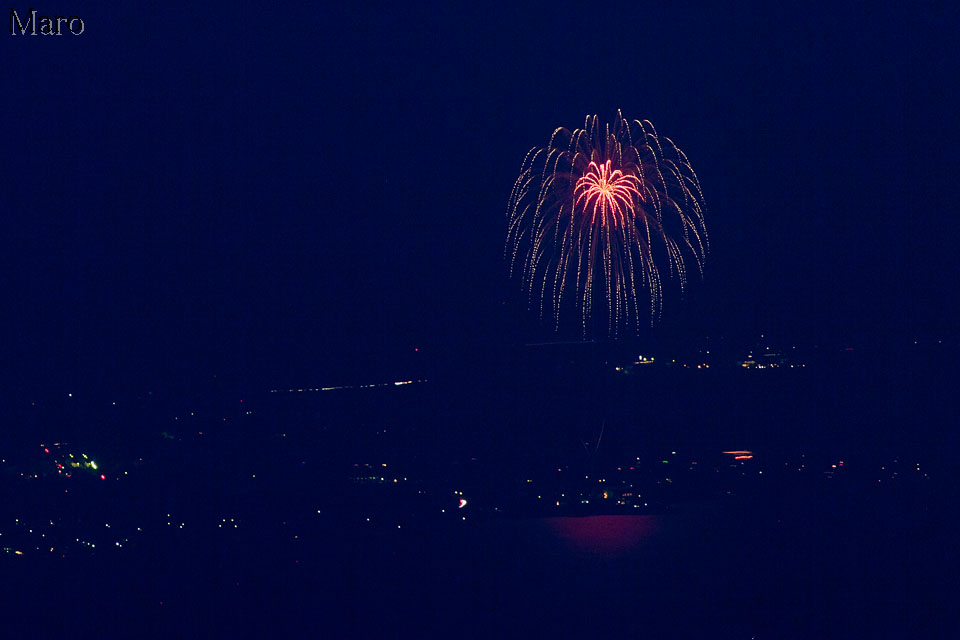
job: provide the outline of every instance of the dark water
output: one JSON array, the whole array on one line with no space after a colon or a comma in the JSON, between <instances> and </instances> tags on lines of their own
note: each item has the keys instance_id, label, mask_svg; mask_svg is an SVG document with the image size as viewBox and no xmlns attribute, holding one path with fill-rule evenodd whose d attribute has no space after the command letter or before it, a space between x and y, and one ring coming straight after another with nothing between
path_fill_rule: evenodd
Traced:
<instances>
[{"instance_id":1,"label":"dark water","mask_svg":"<svg viewBox=\"0 0 960 640\"><path fill-rule=\"evenodd\" d=\"M736 498L684 505L665 515L471 521L393 530L321 526L304 532L305 546L280 550L262 546L255 536L228 549L210 544L138 551L108 563L101 557L21 567L5 562L5 632L38 635L38 631L106 637L359 637L597 637L832 638L957 637L958 549L944 504L916 502L915 495L850 500L837 497L777 504L759 504Z\"/></svg>"},{"instance_id":2,"label":"dark water","mask_svg":"<svg viewBox=\"0 0 960 640\"><path fill-rule=\"evenodd\" d=\"M939 516L914 505L862 505L855 510L802 508L782 517L759 516L739 503L693 505L667 516L603 517L513 521L470 532L457 532L421 547L414 544L385 559L390 568L385 581L375 566L370 573L373 597L365 602L401 629L429 629L434 622L452 626L467 636L604 637L618 636L689 637L696 635L725 638L954 637L957 544L937 530ZM426 579L413 585L416 575Z\"/></svg>"}]
</instances>

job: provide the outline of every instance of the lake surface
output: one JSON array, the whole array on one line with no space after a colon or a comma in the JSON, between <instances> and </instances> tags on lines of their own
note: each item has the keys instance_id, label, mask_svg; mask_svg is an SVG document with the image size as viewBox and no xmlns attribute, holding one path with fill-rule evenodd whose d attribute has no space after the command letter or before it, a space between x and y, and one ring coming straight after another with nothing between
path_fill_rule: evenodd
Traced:
<instances>
[{"instance_id":1,"label":"lake surface","mask_svg":"<svg viewBox=\"0 0 960 640\"><path fill-rule=\"evenodd\" d=\"M958 547L939 502L886 497L882 500L833 500L760 505L736 498L684 505L665 515L467 521L394 530L323 525L302 533L304 545L280 550L262 546L255 537L226 550L207 543L133 552L111 566L102 556L29 567L6 563L6 629L30 633L39 623L56 631L75 632L78 625L103 637L135 633L142 637L291 637L306 633L313 637L609 637L818 638L955 637Z\"/></svg>"}]
</instances>

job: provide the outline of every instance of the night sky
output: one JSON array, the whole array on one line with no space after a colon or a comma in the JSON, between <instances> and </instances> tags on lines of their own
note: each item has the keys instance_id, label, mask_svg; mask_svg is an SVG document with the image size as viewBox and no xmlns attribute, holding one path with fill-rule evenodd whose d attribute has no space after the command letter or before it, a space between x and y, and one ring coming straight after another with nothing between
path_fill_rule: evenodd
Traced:
<instances>
[{"instance_id":1,"label":"night sky","mask_svg":"<svg viewBox=\"0 0 960 640\"><path fill-rule=\"evenodd\" d=\"M255 386L282 382L331 383L346 370L409 357L414 347L459 353L554 335L526 316L502 261L506 200L527 149L544 144L555 126L581 127L585 114L649 119L688 154L705 192L711 247L705 280L692 284L684 300L668 289L660 331L705 335L774 332L826 340L878 334L890 339L956 334L957 231L960 58L952 41L958 20L955 3L932 6L819 7L710 9L632 5L608 12L602 4L525 10L474 3L446 3L422 8L399 2L376 9L264 3L92 5L76 2L37 9L83 16L87 29L81 37L3 37L2 287L4 388L21 391L187 382L219 373Z\"/></svg>"}]
</instances>

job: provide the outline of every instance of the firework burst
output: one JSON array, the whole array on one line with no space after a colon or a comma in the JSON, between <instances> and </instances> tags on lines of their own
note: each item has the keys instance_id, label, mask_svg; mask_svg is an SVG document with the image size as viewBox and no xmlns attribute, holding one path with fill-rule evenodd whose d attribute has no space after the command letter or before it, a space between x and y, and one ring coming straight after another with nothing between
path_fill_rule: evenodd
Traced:
<instances>
[{"instance_id":1,"label":"firework burst","mask_svg":"<svg viewBox=\"0 0 960 640\"><path fill-rule=\"evenodd\" d=\"M651 324L662 310L662 270L679 281L682 291L687 279L687 262L692 260L701 276L708 245L704 219L704 203L699 181L684 153L667 138L659 136L650 121L626 120L618 110L616 121L601 128L598 116L588 116L583 129L556 128L545 148L534 148L527 154L509 199L506 250L511 276L520 276L532 307L538 304L541 318L551 314L558 330L562 309L572 304L578 311L585 335L588 331L597 289L605 300L607 334L616 335L622 326L639 328L648 307Z\"/></svg>"}]
</instances>

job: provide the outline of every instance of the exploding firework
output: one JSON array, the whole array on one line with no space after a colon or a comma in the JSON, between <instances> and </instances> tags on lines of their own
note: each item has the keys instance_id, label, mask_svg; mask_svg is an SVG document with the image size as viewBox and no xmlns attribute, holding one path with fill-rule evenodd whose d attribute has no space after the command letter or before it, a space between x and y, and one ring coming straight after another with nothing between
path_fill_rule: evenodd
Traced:
<instances>
[{"instance_id":1,"label":"exploding firework","mask_svg":"<svg viewBox=\"0 0 960 640\"><path fill-rule=\"evenodd\" d=\"M699 182L685 154L669 139L658 135L650 121L627 121L618 110L616 121L601 128L598 116L588 116L583 129L556 128L545 148L534 148L527 154L509 200L506 250L511 276L520 276L532 307L538 304L541 318L550 313L558 330L562 308L571 304L578 310L585 335L594 311L595 291L605 298L607 334L615 335L622 326L640 327L648 305L639 298L649 293L649 317L651 322L662 312L662 268L684 288L687 277L687 263L691 258L701 276L708 245L704 219L704 202Z\"/></svg>"}]
</instances>

